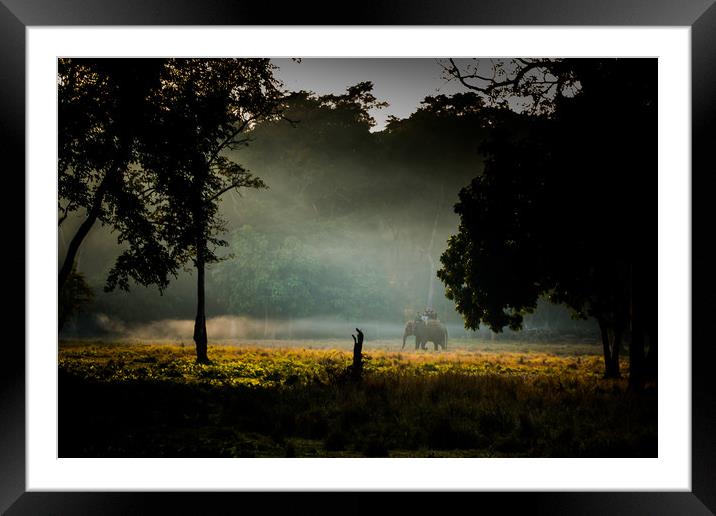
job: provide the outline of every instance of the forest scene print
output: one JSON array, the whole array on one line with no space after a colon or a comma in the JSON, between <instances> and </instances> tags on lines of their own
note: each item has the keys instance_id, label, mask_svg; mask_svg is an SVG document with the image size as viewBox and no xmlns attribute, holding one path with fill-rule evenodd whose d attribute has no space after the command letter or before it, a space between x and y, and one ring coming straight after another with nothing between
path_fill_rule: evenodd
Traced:
<instances>
[{"instance_id":1,"label":"forest scene print","mask_svg":"<svg viewBox=\"0 0 716 516\"><path fill-rule=\"evenodd\" d=\"M166 58L60 58L57 62L58 149L58 440L60 457L657 457L657 60L629 58Z\"/></svg>"}]
</instances>

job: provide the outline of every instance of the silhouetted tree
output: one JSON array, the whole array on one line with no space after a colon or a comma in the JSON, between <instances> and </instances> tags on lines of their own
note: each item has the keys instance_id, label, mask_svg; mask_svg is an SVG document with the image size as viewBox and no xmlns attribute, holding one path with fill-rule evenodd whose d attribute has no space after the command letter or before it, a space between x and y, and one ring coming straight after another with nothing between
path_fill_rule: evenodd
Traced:
<instances>
[{"instance_id":1,"label":"silhouetted tree","mask_svg":"<svg viewBox=\"0 0 716 516\"><path fill-rule=\"evenodd\" d=\"M71 213L76 212L84 218L71 238L59 272L58 285L61 292L71 274L80 246L96 222L110 226L117 234L118 242L125 245L114 269L143 285L157 284L161 291L168 283L168 277L176 272L166 250L160 245L150 218L151 211L142 195L147 183L146 173L138 166L139 156L138 144L147 130L145 115L148 110L149 92L156 88L163 61L152 59L59 59L58 64L58 141L59 226L63 225Z\"/></svg>"},{"instance_id":2,"label":"silhouetted tree","mask_svg":"<svg viewBox=\"0 0 716 516\"><path fill-rule=\"evenodd\" d=\"M155 134L143 143L143 167L153 175L154 183L150 192L155 210L153 217L162 238L172 250L172 258L177 264L192 260L197 273L197 306L194 334L198 362L208 362L205 305L205 266L218 260L215 248L227 244L217 236L225 227L218 210L221 195L240 188L265 188L264 182L225 154L247 144L246 132L262 119L276 115L281 94L268 59L171 59L162 72L159 86L152 99L151 125L156 128Z\"/></svg>"},{"instance_id":3,"label":"silhouetted tree","mask_svg":"<svg viewBox=\"0 0 716 516\"><path fill-rule=\"evenodd\" d=\"M593 65L587 60L539 58L514 58L512 59L473 59L467 64L459 65L451 58L442 66L448 80L455 79L468 89L479 93L488 105L499 107L512 107L533 114L546 114L553 113L555 108L555 100L565 96L570 97L578 92L585 77L584 68Z\"/></svg>"},{"instance_id":4,"label":"silhouetted tree","mask_svg":"<svg viewBox=\"0 0 716 516\"><path fill-rule=\"evenodd\" d=\"M593 60L558 60L553 67L555 80L535 80L527 89L551 82L557 88L566 81L579 86L575 94L558 94L549 100L549 107L528 110L518 118L509 114L510 130L498 123L485 149L488 158L484 172L463 189L455 209L461 219L458 233L450 239L439 275L470 329L484 322L495 331L521 328L523 314L533 311L541 294L572 308L578 317L595 316L602 330L606 376L619 376L619 351L624 334L630 330L630 386L638 390L642 384L644 334L649 333L655 349L656 327L656 65L654 60ZM496 81L506 88L520 83L518 73ZM474 88L495 95L495 90L483 85ZM539 60L548 75L553 63ZM468 73L460 79L468 86L471 78ZM545 102L545 93L536 95L539 102ZM536 70L530 63L525 70Z\"/></svg>"}]
</instances>

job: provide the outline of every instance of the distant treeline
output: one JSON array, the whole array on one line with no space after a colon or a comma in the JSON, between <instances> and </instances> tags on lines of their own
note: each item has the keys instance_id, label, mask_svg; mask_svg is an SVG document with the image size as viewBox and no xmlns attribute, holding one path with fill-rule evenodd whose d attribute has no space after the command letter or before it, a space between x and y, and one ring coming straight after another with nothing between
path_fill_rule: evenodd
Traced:
<instances>
[{"instance_id":1,"label":"distant treeline","mask_svg":"<svg viewBox=\"0 0 716 516\"><path fill-rule=\"evenodd\" d=\"M340 96L296 92L285 98L284 119L265 121L251 130L248 145L233 152L232 158L260 175L269 189L225 196L220 206L226 221L228 247L219 252L225 259L209 268L206 279L208 316L238 315L267 320L286 320L322 316L401 323L431 303L441 319L458 326L463 320L444 296L443 286L435 277L435 266L458 222L453 210L459 190L483 169L480 147L487 134L485 110L482 100L474 93L426 98L420 108L407 119L391 119L384 131L371 133L373 122L367 111L379 102L371 95L371 83L362 83ZM154 289L135 286L128 292L103 293L101 289L118 251L112 234L99 227L89 236L77 266L95 293L95 299L66 331L83 333L101 331L94 318L103 313L129 324L168 319L185 319L194 311L194 273L186 271L170 284L162 296ZM593 324L571 320L566 310L545 304L526 320L526 327L574 332L593 330Z\"/></svg>"}]
</instances>

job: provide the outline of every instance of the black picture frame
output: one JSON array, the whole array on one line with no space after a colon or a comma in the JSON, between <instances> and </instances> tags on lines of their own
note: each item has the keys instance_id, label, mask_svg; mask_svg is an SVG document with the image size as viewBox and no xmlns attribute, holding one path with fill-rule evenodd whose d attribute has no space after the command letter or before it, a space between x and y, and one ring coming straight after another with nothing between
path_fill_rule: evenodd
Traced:
<instances>
[{"instance_id":1,"label":"black picture frame","mask_svg":"<svg viewBox=\"0 0 716 516\"><path fill-rule=\"evenodd\" d=\"M25 78L25 30L27 26L68 25L510 25L690 26L692 38L692 329L692 492L556 492L451 494L450 505L467 503L480 509L497 504L501 513L528 511L533 514L716 514L716 403L712 381L714 346L709 340L709 316L714 306L713 257L706 240L694 241L693 235L709 230L713 216L705 210L716 170L712 148L716 141L716 6L713 0L504 0L440 2L436 0L365 1L342 10L337 3L320 2L279 5L273 2L162 0L0 0L0 103L2 107L0 134L4 158L4 181L14 181L13 192L24 192ZM5 335L0 363L0 509L8 514L151 514L150 504L172 514L235 513L250 505L258 494L236 493L127 493L25 492L25 351L19 342L24 340L24 330L16 335ZM24 228L17 219L17 213L24 213L24 195L12 194L19 206L5 202L8 241L13 243L5 281L16 311L24 310L24 281L10 270L33 273L25 267ZM378 494L348 493L333 501L310 493L271 495L270 504L290 504L292 513L315 512L322 507L333 512L365 512L383 502ZM414 507L428 508L428 501L421 493L404 496L402 513ZM686 342L662 344L662 358L668 357L668 346L690 345ZM693 212L693 206L701 207L702 213Z\"/></svg>"}]
</instances>

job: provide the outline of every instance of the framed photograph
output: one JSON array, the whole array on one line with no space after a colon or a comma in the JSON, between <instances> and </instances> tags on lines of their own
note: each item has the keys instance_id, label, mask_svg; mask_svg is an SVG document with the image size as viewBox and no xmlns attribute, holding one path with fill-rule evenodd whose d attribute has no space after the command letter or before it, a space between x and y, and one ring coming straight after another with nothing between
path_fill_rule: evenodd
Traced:
<instances>
[{"instance_id":1,"label":"framed photograph","mask_svg":"<svg viewBox=\"0 0 716 516\"><path fill-rule=\"evenodd\" d=\"M641 514L713 514L715 400L708 380L712 354L705 328L710 291L709 256L692 258L693 231L712 217L691 217L692 198L704 206L714 122L716 8L709 1L652 5L629 2L533 4L517 0L493 6L419 4L361 7L350 19L296 8L279 11L229 2L125 5L68 1L62 5L7 1L0 8L3 31L3 136L24 200L25 227L12 223L15 269L24 256L25 348L8 346L3 375L0 506L10 514L149 512L150 503L174 512L193 513L217 497L230 508L255 491L422 492L465 492L511 511ZM291 497L290 506L312 508L315 499Z\"/></svg>"}]
</instances>

